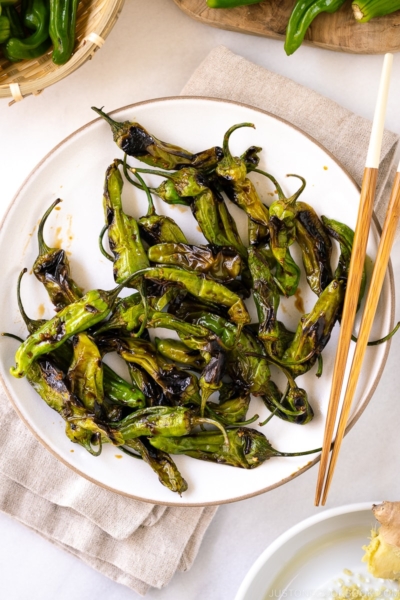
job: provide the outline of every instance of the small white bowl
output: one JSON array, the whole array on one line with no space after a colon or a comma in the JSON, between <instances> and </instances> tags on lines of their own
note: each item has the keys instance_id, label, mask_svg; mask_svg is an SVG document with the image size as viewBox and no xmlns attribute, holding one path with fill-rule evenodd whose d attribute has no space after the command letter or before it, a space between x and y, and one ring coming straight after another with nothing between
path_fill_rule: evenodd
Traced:
<instances>
[{"instance_id":1,"label":"small white bowl","mask_svg":"<svg viewBox=\"0 0 400 600\"><path fill-rule=\"evenodd\" d=\"M382 586L382 580L375 579L368 574L365 563L360 562L364 553L362 546L367 544L371 529L377 525L371 510L374 501L343 506L321 512L299 523L277 538L261 555L253 565L244 579L236 595L235 600L268 600L272 598L329 598L331 590L339 588L339 578L348 584L365 579L364 585L378 589ZM387 588L398 589L397 584L385 583ZM344 573L345 568L353 573L352 577Z\"/></svg>"}]
</instances>

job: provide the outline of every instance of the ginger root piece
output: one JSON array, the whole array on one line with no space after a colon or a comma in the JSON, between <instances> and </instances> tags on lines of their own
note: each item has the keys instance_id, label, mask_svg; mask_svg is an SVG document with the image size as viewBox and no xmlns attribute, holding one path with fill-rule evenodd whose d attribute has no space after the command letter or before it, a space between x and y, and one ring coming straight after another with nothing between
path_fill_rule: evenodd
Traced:
<instances>
[{"instance_id":1,"label":"ginger root piece","mask_svg":"<svg viewBox=\"0 0 400 600\"><path fill-rule=\"evenodd\" d=\"M363 547L366 553L362 560L367 563L369 572L375 577L387 579L400 580L400 502L384 502L379 505L374 505L372 509L375 517L381 525L380 529L371 531L371 540L368 546Z\"/></svg>"}]
</instances>

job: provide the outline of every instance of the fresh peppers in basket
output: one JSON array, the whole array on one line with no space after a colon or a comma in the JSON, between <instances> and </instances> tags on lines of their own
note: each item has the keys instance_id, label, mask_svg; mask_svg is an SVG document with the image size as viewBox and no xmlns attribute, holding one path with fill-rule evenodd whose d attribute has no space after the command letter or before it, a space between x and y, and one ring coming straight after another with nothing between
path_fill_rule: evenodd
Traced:
<instances>
[{"instance_id":1,"label":"fresh peppers in basket","mask_svg":"<svg viewBox=\"0 0 400 600\"><path fill-rule=\"evenodd\" d=\"M12 62L37 58L46 53L53 42L52 60L56 65L64 65L71 57L74 49L77 14L79 0L27 0L23 3L20 11L13 6L18 2L4 2L0 1L0 43L4 43L3 52L6 58ZM1 14L1 8L4 3L5 14ZM26 36L25 30L30 33Z\"/></svg>"}]
</instances>

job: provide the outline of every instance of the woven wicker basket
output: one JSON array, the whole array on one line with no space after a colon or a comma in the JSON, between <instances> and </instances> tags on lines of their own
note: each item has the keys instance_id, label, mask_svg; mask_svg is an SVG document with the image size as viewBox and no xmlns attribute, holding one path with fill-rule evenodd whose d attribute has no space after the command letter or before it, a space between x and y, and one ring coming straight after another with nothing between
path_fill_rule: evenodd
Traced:
<instances>
[{"instance_id":1,"label":"woven wicker basket","mask_svg":"<svg viewBox=\"0 0 400 600\"><path fill-rule=\"evenodd\" d=\"M74 71L86 61L92 58L93 54L103 45L105 39L114 25L124 4L124 0L80 0L78 8L76 36L77 40L73 56L65 65L57 66L51 60L52 48L40 58L13 63L0 56L0 97L13 97L15 102L30 94L37 95L45 88L59 81Z\"/></svg>"}]
</instances>

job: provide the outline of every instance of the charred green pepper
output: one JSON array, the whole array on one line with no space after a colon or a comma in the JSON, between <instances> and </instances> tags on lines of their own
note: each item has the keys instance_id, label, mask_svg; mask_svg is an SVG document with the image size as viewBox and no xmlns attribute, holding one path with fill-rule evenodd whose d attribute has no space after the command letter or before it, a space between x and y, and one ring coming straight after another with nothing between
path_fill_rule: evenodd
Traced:
<instances>
[{"instance_id":1,"label":"charred green pepper","mask_svg":"<svg viewBox=\"0 0 400 600\"><path fill-rule=\"evenodd\" d=\"M193 154L186 150L175 145L163 142L147 132L139 123L127 121L123 122L118 122L114 120L100 109L93 107L91 108L110 124L115 142L127 155L135 157L139 160L149 165L157 168L174 170L189 166L204 170L212 169L222 157L222 149L215 147L197 154Z\"/></svg>"},{"instance_id":2,"label":"charred green pepper","mask_svg":"<svg viewBox=\"0 0 400 600\"><path fill-rule=\"evenodd\" d=\"M265 436L259 431L246 428L239 428L226 431L230 442L228 448L225 442L224 436L218 432L210 431L179 437L172 437L166 438L159 436L153 437L149 440L151 445L170 454L184 454L198 459L246 469L252 469L258 467L267 460L274 457L297 456L316 453L319 449L296 453L283 453L273 448Z\"/></svg>"},{"instance_id":3,"label":"charred green pepper","mask_svg":"<svg viewBox=\"0 0 400 600\"><path fill-rule=\"evenodd\" d=\"M80 299L83 295L83 291L74 281L70 275L70 268L68 258L65 251L60 248L50 248L45 242L43 236L43 230L47 219L53 210L62 200L57 199L44 214L39 224L38 231L38 236L39 254L33 266L33 272L38 280L44 285L54 306L59 310Z\"/></svg>"},{"instance_id":4,"label":"charred green pepper","mask_svg":"<svg viewBox=\"0 0 400 600\"><path fill-rule=\"evenodd\" d=\"M97 290L91 290L80 299L64 308L55 316L44 324L24 341L18 349L15 358L17 366L10 369L10 373L15 377L20 378L24 376L30 365L42 355L53 351L74 335L82 332L98 323L109 315L120 291L129 283L129 279L111 291Z\"/></svg>"},{"instance_id":5,"label":"charred green pepper","mask_svg":"<svg viewBox=\"0 0 400 600\"><path fill-rule=\"evenodd\" d=\"M247 176L247 168L243 158L232 157L229 147L229 139L231 134L239 128L246 127L255 127L250 123L241 123L230 128L226 133L224 137L223 146L224 157L217 166L216 170L216 174L223 183L223 187L230 200L239 206L254 221L264 226L268 226L269 217L268 210L261 201L253 184Z\"/></svg>"},{"instance_id":6,"label":"charred green pepper","mask_svg":"<svg viewBox=\"0 0 400 600\"><path fill-rule=\"evenodd\" d=\"M214 248L213 246L197 246L180 243L163 243L149 248L148 255L150 261L161 264L180 266L187 269L209 274L216 280L222 281L227 280L234 279L240 275L242 262L239 255L235 252L229 249Z\"/></svg>"},{"instance_id":7,"label":"charred green pepper","mask_svg":"<svg viewBox=\"0 0 400 600\"><path fill-rule=\"evenodd\" d=\"M297 202L295 223L296 231L296 239L301 249L302 253L303 263L306 275L310 288L319 296L331 281L333 277L330 264L332 245L326 230L312 207L303 202Z\"/></svg>"},{"instance_id":8,"label":"charred green pepper","mask_svg":"<svg viewBox=\"0 0 400 600\"><path fill-rule=\"evenodd\" d=\"M150 438L154 436L167 437L180 437L189 434L196 426L207 423L213 425L222 431L221 436L227 446L229 444L227 435L223 426L216 421L210 419L199 417L190 409L183 407L169 407L159 406L144 409L131 414L117 424L114 424L117 430L123 437L127 441L134 438L145 436Z\"/></svg>"}]
</instances>

